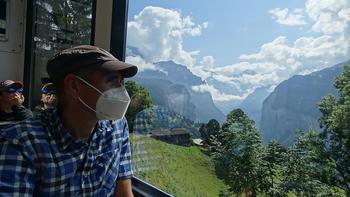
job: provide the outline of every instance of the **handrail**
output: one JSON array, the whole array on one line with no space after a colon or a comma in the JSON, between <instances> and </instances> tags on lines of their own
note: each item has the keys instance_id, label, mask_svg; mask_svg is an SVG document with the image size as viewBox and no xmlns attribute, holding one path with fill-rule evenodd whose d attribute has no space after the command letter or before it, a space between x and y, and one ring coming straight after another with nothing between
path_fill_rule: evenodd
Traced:
<instances>
[{"instance_id":1,"label":"handrail","mask_svg":"<svg viewBox=\"0 0 350 197\"><path fill-rule=\"evenodd\" d=\"M132 187L133 193L135 197L174 197L173 195L169 194L154 186L134 176L132 178Z\"/></svg>"}]
</instances>

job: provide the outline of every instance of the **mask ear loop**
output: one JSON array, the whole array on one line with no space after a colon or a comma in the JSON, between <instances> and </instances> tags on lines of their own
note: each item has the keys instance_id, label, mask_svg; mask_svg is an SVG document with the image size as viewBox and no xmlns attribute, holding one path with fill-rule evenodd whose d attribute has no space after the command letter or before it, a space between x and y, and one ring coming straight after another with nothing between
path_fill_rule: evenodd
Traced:
<instances>
[{"instance_id":1,"label":"mask ear loop","mask_svg":"<svg viewBox=\"0 0 350 197\"><path fill-rule=\"evenodd\" d=\"M85 84L93 89L102 95L104 94L99 90L83 79L81 77L77 76L75 77L77 78ZM78 100L86 107L96 113L97 113L97 111L88 105L79 97L78 96Z\"/></svg>"},{"instance_id":2,"label":"mask ear loop","mask_svg":"<svg viewBox=\"0 0 350 197\"><path fill-rule=\"evenodd\" d=\"M92 88L96 91L102 95L103 95L103 93L95 87L85 80L78 76L75 77L77 78L81 81L88 86Z\"/></svg>"}]
</instances>

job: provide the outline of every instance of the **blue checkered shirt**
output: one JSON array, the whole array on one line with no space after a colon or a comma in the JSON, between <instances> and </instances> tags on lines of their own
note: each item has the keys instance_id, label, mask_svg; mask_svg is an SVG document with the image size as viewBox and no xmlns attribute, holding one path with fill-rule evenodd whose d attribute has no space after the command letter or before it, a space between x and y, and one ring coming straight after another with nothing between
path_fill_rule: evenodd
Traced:
<instances>
[{"instance_id":1,"label":"blue checkered shirt","mask_svg":"<svg viewBox=\"0 0 350 197\"><path fill-rule=\"evenodd\" d=\"M89 140L78 140L72 137L69 133L63 126L55 109L50 110L46 110L36 118L26 120L10 127L4 128L0 134L0 196L36 196L109 196L113 194L116 186L116 180L130 178L132 175L130 145L129 140L127 123L125 119L114 121L99 121Z\"/></svg>"}]
</instances>

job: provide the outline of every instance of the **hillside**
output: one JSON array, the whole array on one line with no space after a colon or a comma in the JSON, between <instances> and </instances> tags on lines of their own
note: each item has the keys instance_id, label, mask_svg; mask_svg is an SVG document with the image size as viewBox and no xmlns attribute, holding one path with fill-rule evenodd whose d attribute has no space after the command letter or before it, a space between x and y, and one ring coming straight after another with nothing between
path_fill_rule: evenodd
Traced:
<instances>
[{"instance_id":1,"label":"hillside","mask_svg":"<svg viewBox=\"0 0 350 197\"><path fill-rule=\"evenodd\" d=\"M216 177L212 160L197 147L184 147L165 143L148 137L136 135L131 135L132 146L133 150L133 164L135 175L150 183L175 196L188 197L198 196L205 197L215 197L219 196L220 190L224 190L228 187L223 182Z\"/></svg>"}]
</instances>

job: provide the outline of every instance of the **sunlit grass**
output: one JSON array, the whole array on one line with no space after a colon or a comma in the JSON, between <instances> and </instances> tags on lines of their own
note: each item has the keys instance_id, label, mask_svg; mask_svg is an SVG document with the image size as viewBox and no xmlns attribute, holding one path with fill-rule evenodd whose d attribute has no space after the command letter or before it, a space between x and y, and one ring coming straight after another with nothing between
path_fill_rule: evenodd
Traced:
<instances>
[{"instance_id":1,"label":"sunlit grass","mask_svg":"<svg viewBox=\"0 0 350 197\"><path fill-rule=\"evenodd\" d=\"M213 162L211 158L203 153L199 147L192 146L190 147L186 147L169 144L150 138L150 137L131 135L131 138L133 146L134 156L133 155L135 171L137 176L171 194L183 197L214 197L219 196L220 190L226 190L227 186L222 181L217 178L215 174Z\"/></svg>"}]
</instances>

